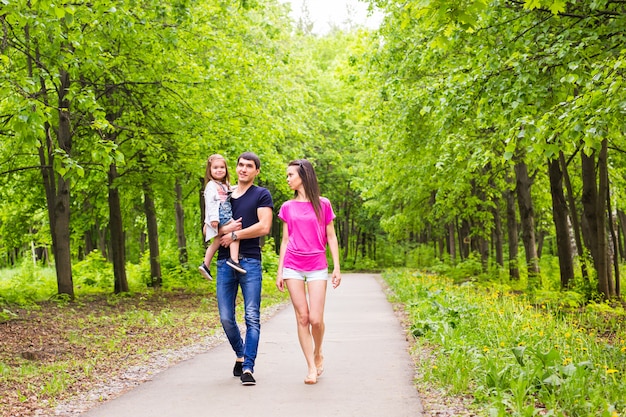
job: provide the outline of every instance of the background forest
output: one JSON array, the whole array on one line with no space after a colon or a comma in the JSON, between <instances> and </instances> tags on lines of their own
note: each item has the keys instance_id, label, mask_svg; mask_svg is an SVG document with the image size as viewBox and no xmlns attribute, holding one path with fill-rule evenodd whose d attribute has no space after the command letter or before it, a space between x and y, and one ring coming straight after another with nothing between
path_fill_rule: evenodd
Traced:
<instances>
[{"instance_id":1,"label":"background forest","mask_svg":"<svg viewBox=\"0 0 626 417\"><path fill-rule=\"evenodd\" d=\"M496 283L526 294L535 304L550 303L568 308L599 304L623 321L620 278L626 253L625 136L626 2L614 0L441 0L421 1L369 0L386 16L377 32L349 24L322 36L313 34L306 13L297 23L288 19L288 7L275 0L93 0L14 0L0 3L0 319L9 321L18 307L48 299L69 300L92 293L125 294L156 288L192 289L203 284L197 269L205 250L201 233L203 176L208 155L221 152L233 170L238 154L251 149L263 161L258 183L271 191L277 209L291 195L284 178L286 164L294 158L309 158L316 167L323 195L333 201L344 269L373 270L406 267L447 275L456 282ZM276 222L264 245L264 269L271 277L275 270L280 228Z\"/></svg>"},{"instance_id":2,"label":"background forest","mask_svg":"<svg viewBox=\"0 0 626 417\"><path fill-rule=\"evenodd\" d=\"M613 1L392 2L371 2L387 15L379 31L337 29L322 37L313 35L305 14L294 29L283 3L253 0L204 2L123 2L11 2L2 6L0 133L1 218L0 223L1 268L54 265L59 294L73 295L80 278L72 266L86 258L99 256L112 266L111 285L116 293L128 291L127 265L145 264L141 276L146 285L159 286L170 278L185 276L190 262L195 266L202 250L200 197L205 160L210 153L223 153L233 165L239 152L253 149L263 160L260 184L272 190L277 207L290 196L282 178L286 161L303 156L315 162L324 192L339 210L337 226L346 268L377 268L401 265L460 269L465 278L480 276L519 280L528 288L575 289L587 300L620 296L620 261L624 258L623 135L624 4Z\"/></svg>"}]
</instances>

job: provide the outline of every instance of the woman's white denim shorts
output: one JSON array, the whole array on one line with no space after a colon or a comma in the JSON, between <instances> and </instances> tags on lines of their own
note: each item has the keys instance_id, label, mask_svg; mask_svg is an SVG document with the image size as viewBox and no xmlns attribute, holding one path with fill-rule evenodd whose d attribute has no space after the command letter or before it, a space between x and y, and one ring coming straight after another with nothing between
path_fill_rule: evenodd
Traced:
<instances>
[{"instance_id":1,"label":"woman's white denim shorts","mask_svg":"<svg viewBox=\"0 0 626 417\"><path fill-rule=\"evenodd\" d=\"M326 269L314 271L300 271L288 268L283 268L283 279L294 279L306 281L328 280L328 270Z\"/></svg>"}]
</instances>

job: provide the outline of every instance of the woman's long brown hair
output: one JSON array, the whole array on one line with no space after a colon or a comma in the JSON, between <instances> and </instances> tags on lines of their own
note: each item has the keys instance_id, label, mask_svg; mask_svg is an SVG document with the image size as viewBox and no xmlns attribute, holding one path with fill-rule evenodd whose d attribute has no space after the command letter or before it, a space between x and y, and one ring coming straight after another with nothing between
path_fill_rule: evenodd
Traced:
<instances>
[{"instance_id":1,"label":"woman's long brown hair","mask_svg":"<svg viewBox=\"0 0 626 417\"><path fill-rule=\"evenodd\" d=\"M299 159L290 162L288 166L293 166L298 168L298 175L300 176L307 199L311 202L317 217L320 222L322 214L321 206L319 185L315 171L311 163L305 159ZM298 191L296 189L293 196L298 197Z\"/></svg>"}]
</instances>

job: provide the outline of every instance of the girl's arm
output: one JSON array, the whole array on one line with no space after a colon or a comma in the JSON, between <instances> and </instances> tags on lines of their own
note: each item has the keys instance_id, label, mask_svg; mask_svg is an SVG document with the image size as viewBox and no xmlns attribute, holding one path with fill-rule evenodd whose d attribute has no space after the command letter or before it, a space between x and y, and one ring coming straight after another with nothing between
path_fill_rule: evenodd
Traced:
<instances>
[{"instance_id":1,"label":"girl's arm","mask_svg":"<svg viewBox=\"0 0 626 417\"><path fill-rule=\"evenodd\" d=\"M206 186L204 191L205 211L205 218L204 223L211 226L211 222L215 221L219 221L219 199L216 186L211 180Z\"/></svg>"},{"instance_id":2,"label":"girl's arm","mask_svg":"<svg viewBox=\"0 0 626 417\"><path fill-rule=\"evenodd\" d=\"M331 254L333 262L332 282L333 288L337 288L340 285L341 279L339 252L338 242L334 227L334 221L331 221L326 227L327 241Z\"/></svg>"}]
</instances>

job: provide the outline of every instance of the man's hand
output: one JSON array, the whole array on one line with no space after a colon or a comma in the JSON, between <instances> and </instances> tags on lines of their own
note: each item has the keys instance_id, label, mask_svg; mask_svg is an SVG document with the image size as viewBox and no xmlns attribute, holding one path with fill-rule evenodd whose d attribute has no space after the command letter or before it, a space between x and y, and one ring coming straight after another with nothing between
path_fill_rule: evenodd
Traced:
<instances>
[{"instance_id":1,"label":"man's hand","mask_svg":"<svg viewBox=\"0 0 626 417\"><path fill-rule=\"evenodd\" d=\"M222 235L220 239L220 245L224 247L228 247L232 243L232 239L231 235L233 231L242 230L242 217L233 221L225 225L220 228L220 232Z\"/></svg>"}]
</instances>

